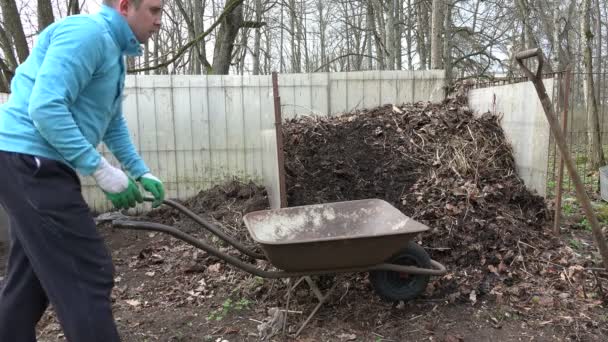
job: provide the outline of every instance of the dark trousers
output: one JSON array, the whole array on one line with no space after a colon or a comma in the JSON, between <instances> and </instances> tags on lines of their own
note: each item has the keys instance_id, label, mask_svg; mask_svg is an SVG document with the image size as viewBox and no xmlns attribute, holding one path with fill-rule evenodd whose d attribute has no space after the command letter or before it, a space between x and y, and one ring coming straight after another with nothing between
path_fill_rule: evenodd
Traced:
<instances>
[{"instance_id":1,"label":"dark trousers","mask_svg":"<svg viewBox=\"0 0 608 342\"><path fill-rule=\"evenodd\" d=\"M34 157L27 155L0 151L0 204L4 207L10 218L10 248L7 271L0 294L0 342L36 342L35 327L50 302L55 310L67 340L71 342L113 342L119 339L112 312L110 296L113 285L113 269L112 260L98 231L88 207L82 196L80 182L75 172L65 164L39 157L40 166Z\"/></svg>"}]
</instances>

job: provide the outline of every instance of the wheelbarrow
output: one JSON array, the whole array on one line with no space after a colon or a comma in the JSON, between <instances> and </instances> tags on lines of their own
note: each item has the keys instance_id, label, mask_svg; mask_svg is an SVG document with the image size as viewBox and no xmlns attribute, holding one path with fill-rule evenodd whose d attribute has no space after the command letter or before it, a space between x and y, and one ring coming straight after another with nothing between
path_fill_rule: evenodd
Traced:
<instances>
[{"instance_id":1,"label":"wheelbarrow","mask_svg":"<svg viewBox=\"0 0 608 342\"><path fill-rule=\"evenodd\" d=\"M415 298L426 289L430 276L444 275L447 271L443 265L429 257L425 249L413 241L416 235L430 228L408 217L387 202L379 199L367 199L257 211L244 215L243 220L251 237L259 246L264 254L258 253L248 248L184 206L173 200L164 200L164 204L171 206L200 224L209 231L244 254L254 259L266 260L279 270L267 271L222 252L216 248L174 227L152 222L124 220L113 220L113 226L117 228L154 231L166 233L223 260L232 265L254 275L264 278L285 278L300 277L294 287L305 279L319 300L319 303L297 333L297 335L325 301L335 286L323 295L310 276L315 275L360 272L369 272L369 279L377 295L387 301L406 301Z\"/></svg>"}]
</instances>

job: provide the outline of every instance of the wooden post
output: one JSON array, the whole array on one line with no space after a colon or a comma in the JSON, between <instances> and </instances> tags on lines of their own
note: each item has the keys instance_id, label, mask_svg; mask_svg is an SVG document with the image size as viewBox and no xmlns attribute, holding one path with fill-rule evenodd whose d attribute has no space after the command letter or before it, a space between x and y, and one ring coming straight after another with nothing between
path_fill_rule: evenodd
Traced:
<instances>
[{"instance_id":1,"label":"wooden post","mask_svg":"<svg viewBox=\"0 0 608 342\"><path fill-rule=\"evenodd\" d=\"M277 149L277 155L279 175L279 182L280 204L281 208L287 207L286 187L285 180L284 155L284 151L282 129L282 120L280 96L278 86L278 76L277 72L272 72L272 79L274 102L275 126Z\"/></svg>"},{"instance_id":2,"label":"wooden post","mask_svg":"<svg viewBox=\"0 0 608 342\"><path fill-rule=\"evenodd\" d=\"M560 156L558 172L558 177L556 191L555 195L556 197L555 209L554 224L554 233L559 236L560 230L560 224L562 205L562 188L564 168L564 159L560 151L559 157ZM562 117L562 131L565 135L567 132L567 118L568 112L570 91L571 73L571 69L572 68L568 67L566 74L564 97L564 107Z\"/></svg>"}]
</instances>

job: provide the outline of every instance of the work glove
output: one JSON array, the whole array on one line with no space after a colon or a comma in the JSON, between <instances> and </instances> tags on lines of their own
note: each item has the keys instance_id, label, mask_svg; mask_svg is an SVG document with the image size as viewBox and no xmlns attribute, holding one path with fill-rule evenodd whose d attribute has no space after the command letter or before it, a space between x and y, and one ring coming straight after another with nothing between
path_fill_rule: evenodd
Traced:
<instances>
[{"instance_id":1,"label":"work glove","mask_svg":"<svg viewBox=\"0 0 608 342\"><path fill-rule=\"evenodd\" d=\"M108 163L106 159L102 157L98 167L93 174L93 176L99 186L104 192L106 196L111 202L116 209L126 209L135 207L138 202L143 203L143 198L135 182L131 179L121 170Z\"/></svg>"},{"instance_id":2,"label":"work glove","mask_svg":"<svg viewBox=\"0 0 608 342\"><path fill-rule=\"evenodd\" d=\"M153 195L154 199L153 204L152 202L152 207L155 208L162 204L165 197L165 192L163 184L159 179L150 173L147 173L139 178L139 181L145 190L149 192Z\"/></svg>"}]
</instances>

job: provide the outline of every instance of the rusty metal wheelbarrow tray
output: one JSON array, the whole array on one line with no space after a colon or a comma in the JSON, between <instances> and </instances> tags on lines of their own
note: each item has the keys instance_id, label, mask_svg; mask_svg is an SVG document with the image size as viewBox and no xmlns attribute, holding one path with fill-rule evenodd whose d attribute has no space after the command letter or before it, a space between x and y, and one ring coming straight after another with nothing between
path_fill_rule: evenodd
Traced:
<instances>
[{"instance_id":1,"label":"rusty metal wheelbarrow tray","mask_svg":"<svg viewBox=\"0 0 608 342\"><path fill-rule=\"evenodd\" d=\"M115 228L163 232L188 243L245 271L264 278L285 278L306 275L343 273L381 270L421 275L439 276L447 272L445 266L434 260L429 259L427 267L398 264L391 262L415 235L429 228L406 216L386 202L377 199L341 202L253 212L244 216L244 221L253 240L257 242L263 253L259 253L246 246L176 201L166 199L162 202L178 210L227 243L250 258L269 261L277 270L269 271L227 253L174 227L153 222L127 220L122 218L111 221ZM150 197L145 201L154 201Z\"/></svg>"},{"instance_id":2,"label":"rusty metal wheelbarrow tray","mask_svg":"<svg viewBox=\"0 0 608 342\"><path fill-rule=\"evenodd\" d=\"M269 261L277 268L291 272L324 269L336 269L373 266L383 263L405 246L419 233L426 231L428 227L406 216L388 203L378 198L361 200L338 202L259 211L246 214L243 219L253 240L258 243Z\"/></svg>"}]
</instances>

